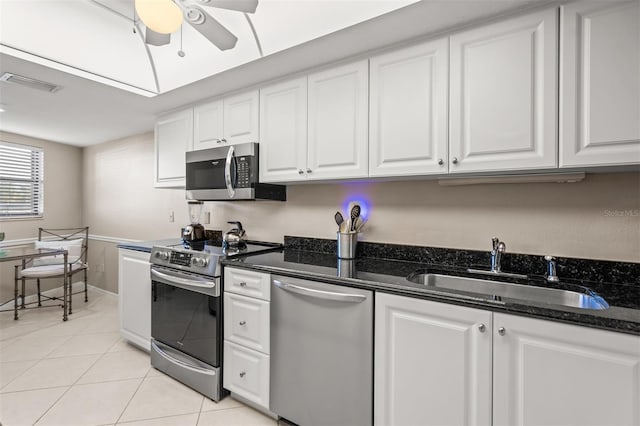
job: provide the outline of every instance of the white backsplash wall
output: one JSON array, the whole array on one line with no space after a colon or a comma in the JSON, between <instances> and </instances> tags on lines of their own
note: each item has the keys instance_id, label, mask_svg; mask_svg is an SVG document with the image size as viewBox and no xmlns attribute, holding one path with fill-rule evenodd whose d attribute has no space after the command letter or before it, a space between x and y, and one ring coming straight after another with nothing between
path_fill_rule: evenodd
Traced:
<instances>
[{"instance_id":1,"label":"white backsplash wall","mask_svg":"<svg viewBox=\"0 0 640 426\"><path fill-rule=\"evenodd\" d=\"M286 202L206 202L204 211L211 211L211 223L205 228L229 230L228 220L241 220L251 240L281 241L284 235L335 238L336 227L333 216L351 196L358 195L370 201L369 221L360 240L367 241L484 250L489 250L491 236L498 236L507 243L507 252L640 262L640 172L589 174L583 182L570 184L501 184L443 187L434 180L394 182L289 185ZM187 208L183 189L153 189L153 133L146 133L84 149L84 222L91 226L91 234L142 240L180 236L180 227L188 222ZM175 212L175 222L169 223L169 211ZM115 283L104 284L112 290Z\"/></svg>"}]
</instances>

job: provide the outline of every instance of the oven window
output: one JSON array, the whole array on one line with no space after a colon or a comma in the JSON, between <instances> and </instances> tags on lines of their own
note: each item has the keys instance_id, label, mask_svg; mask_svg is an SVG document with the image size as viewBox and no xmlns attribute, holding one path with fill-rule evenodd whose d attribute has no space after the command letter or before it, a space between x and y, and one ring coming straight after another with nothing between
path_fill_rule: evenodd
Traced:
<instances>
[{"instance_id":1,"label":"oven window","mask_svg":"<svg viewBox=\"0 0 640 426\"><path fill-rule=\"evenodd\" d=\"M186 164L186 190L199 190L222 189L226 188L225 179L225 159L219 159L221 160L195 162Z\"/></svg>"},{"instance_id":2,"label":"oven window","mask_svg":"<svg viewBox=\"0 0 640 426\"><path fill-rule=\"evenodd\" d=\"M210 365L215 366L219 365L221 331L219 328L221 324L221 297L214 297L153 281L152 286L152 337L161 342L185 353Z\"/></svg>"}]
</instances>

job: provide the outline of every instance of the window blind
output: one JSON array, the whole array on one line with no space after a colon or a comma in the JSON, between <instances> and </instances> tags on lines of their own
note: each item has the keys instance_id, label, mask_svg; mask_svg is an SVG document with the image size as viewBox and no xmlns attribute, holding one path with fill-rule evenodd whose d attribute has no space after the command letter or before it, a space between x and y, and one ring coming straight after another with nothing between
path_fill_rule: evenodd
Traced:
<instances>
[{"instance_id":1,"label":"window blind","mask_svg":"<svg viewBox=\"0 0 640 426\"><path fill-rule=\"evenodd\" d=\"M0 218L12 217L41 216L43 212L43 152L40 148L22 145L12 144L0 140Z\"/></svg>"}]
</instances>

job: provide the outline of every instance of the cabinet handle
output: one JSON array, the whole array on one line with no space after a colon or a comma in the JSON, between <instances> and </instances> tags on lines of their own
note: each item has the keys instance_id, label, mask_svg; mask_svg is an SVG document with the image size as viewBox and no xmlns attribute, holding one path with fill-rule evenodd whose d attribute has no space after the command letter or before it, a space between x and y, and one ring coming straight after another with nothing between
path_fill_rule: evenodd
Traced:
<instances>
[{"instance_id":1,"label":"cabinet handle","mask_svg":"<svg viewBox=\"0 0 640 426\"><path fill-rule=\"evenodd\" d=\"M301 169L299 169L298 172L298 174L302 175L303 173L304 175L304 171Z\"/></svg>"},{"instance_id":2,"label":"cabinet handle","mask_svg":"<svg viewBox=\"0 0 640 426\"><path fill-rule=\"evenodd\" d=\"M222 142L222 140L220 139L216 139L216 143L219 144L223 143Z\"/></svg>"},{"instance_id":3,"label":"cabinet handle","mask_svg":"<svg viewBox=\"0 0 640 426\"><path fill-rule=\"evenodd\" d=\"M500 327L498 330L498 334L501 336L504 336L506 333L506 329L504 327Z\"/></svg>"},{"instance_id":4,"label":"cabinet handle","mask_svg":"<svg viewBox=\"0 0 640 426\"><path fill-rule=\"evenodd\" d=\"M444 163L444 161L441 157L438 161L438 165L443 165Z\"/></svg>"},{"instance_id":5,"label":"cabinet handle","mask_svg":"<svg viewBox=\"0 0 640 426\"><path fill-rule=\"evenodd\" d=\"M481 324L483 323L479 324L478 329L480 332L484 333L486 329L486 328L485 324Z\"/></svg>"},{"instance_id":6,"label":"cabinet handle","mask_svg":"<svg viewBox=\"0 0 640 426\"><path fill-rule=\"evenodd\" d=\"M457 157L453 157L452 162L454 164L458 164L458 160Z\"/></svg>"},{"instance_id":7,"label":"cabinet handle","mask_svg":"<svg viewBox=\"0 0 640 426\"><path fill-rule=\"evenodd\" d=\"M244 321L240 321L239 324L241 326L242 326L246 325L246 321L242 320Z\"/></svg>"},{"instance_id":8,"label":"cabinet handle","mask_svg":"<svg viewBox=\"0 0 640 426\"><path fill-rule=\"evenodd\" d=\"M239 375L242 379L246 374L244 371L242 372L240 372Z\"/></svg>"},{"instance_id":9,"label":"cabinet handle","mask_svg":"<svg viewBox=\"0 0 640 426\"><path fill-rule=\"evenodd\" d=\"M241 282L238 284L242 287L245 287L247 285L246 282Z\"/></svg>"},{"instance_id":10,"label":"cabinet handle","mask_svg":"<svg viewBox=\"0 0 640 426\"><path fill-rule=\"evenodd\" d=\"M223 139L222 137L221 142L226 144L227 142L227 141L224 137Z\"/></svg>"},{"instance_id":11,"label":"cabinet handle","mask_svg":"<svg viewBox=\"0 0 640 426\"><path fill-rule=\"evenodd\" d=\"M309 168L307 168L306 172L309 174L313 173L311 172L313 171Z\"/></svg>"}]
</instances>

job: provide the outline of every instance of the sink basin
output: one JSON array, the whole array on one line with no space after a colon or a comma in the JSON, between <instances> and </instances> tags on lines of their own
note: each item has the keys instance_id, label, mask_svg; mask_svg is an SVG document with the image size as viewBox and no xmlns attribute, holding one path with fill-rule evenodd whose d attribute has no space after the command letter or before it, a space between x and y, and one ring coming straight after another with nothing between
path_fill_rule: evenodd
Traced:
<instances>
[{"instance_id":1,"label":"sink basin","mask_svg":"<svg viewBox=\"0 0 640 426\"><path fill-rule=\"evenodd\" d=\"M413 273L407 277L407 281L423 285L434 290L451 290L489 296L494 300L502 297L527 301L532 301L577 308L601 310L610 307L602 297L584 287L584 292L545 287L541 287L480 279L476 278L454 276L431 273Z\"/></svg>"}]
</instances>

